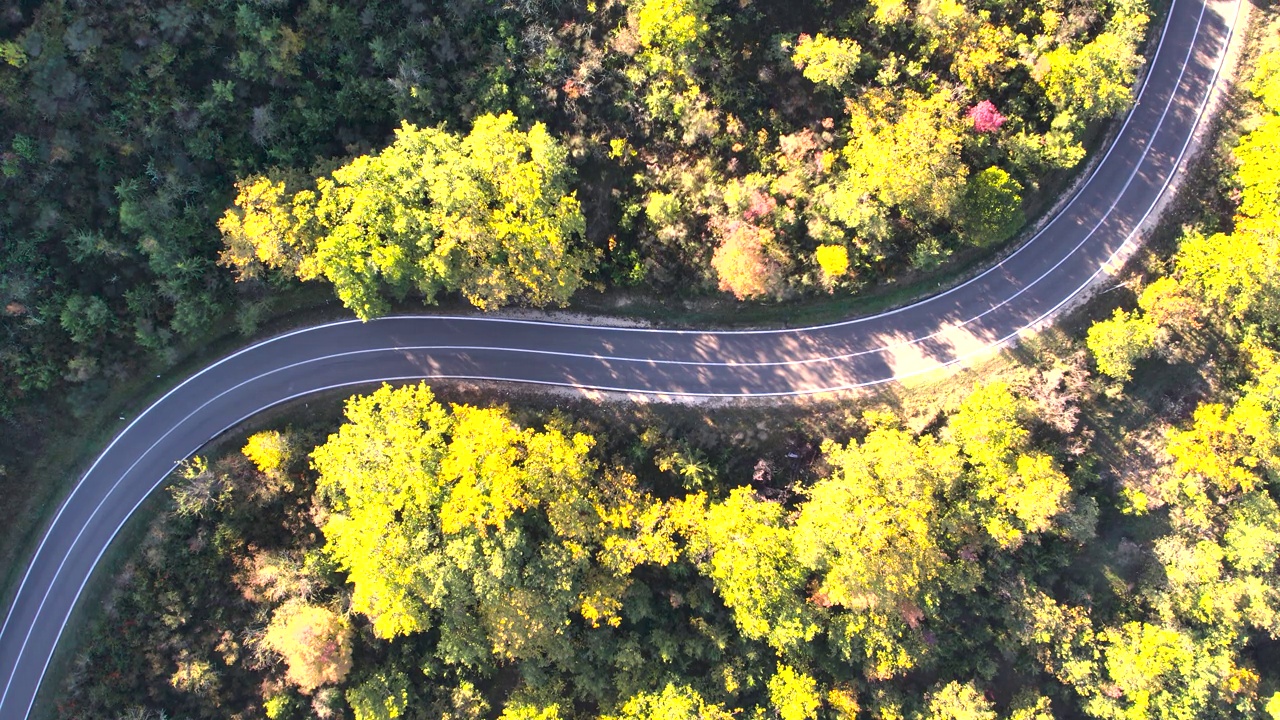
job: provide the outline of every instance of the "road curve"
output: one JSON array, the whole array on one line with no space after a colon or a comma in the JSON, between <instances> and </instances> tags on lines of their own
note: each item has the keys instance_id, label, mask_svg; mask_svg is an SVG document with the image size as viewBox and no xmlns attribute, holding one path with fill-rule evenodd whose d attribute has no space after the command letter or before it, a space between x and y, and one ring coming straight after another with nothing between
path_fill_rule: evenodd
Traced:
<instances>
[{"instance_id":1,"label":"road curve","mask_svg":"<svg viewBox=\"0 0 1280 720\"><path fill-rule=\"evenodd\" d=\"M858 387L900 379L959 362L1007 342L1052 316L1096 277L1152 211L1186 152L1222 63L1240 1L1206 6L1205 0L1174 0L1138 98L1113 144L1069 204L1028 243L988 271L946 292L887 313L803 329L710 332L620 328L476 317L393 317L366 323L347 321L303 329L250 346L197 373L150 406L115 438L67 497L42 539L0 630L0 720L27 718L56 645L95 565L126 520L177 464L214 437L268 407L318 391L384 380L451 378L498 380L677 397L787 396Z\"/></svg>"}]
</instances>

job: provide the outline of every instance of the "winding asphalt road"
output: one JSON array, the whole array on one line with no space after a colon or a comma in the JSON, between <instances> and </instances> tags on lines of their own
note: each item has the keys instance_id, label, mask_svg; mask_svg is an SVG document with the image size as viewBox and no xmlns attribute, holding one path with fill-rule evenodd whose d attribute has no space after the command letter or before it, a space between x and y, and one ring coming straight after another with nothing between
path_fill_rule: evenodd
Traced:
<instances>
[{"instance_id":1,"label":"winding asphalt road","mask_svg":"<svg viewBox=\"0 0 1280 720\"><path fill-rule=\"evenodd\" d=\"M1240 0L1206 6L1203 0L1175 0L1137 100L1112 146L1069 204L1033 239L998 265L957 287L920 302L875 316L801 329L721 332L620 328L474 317L394 317L367 323L347 321L303 329L248 347L197 373L149 407L111 442L64 502L41 541L0 630L0 720L26 719L59 639L93 569L125 521L178 463L216 436L266 408L322 390L386 380L449 378L497 380L658 395L668 398L800 395L888 382L960 362L1008 342L1046 321L1097 277L1152 210L1182 160L1220 68Z\"/></svg>"}]
</instances>

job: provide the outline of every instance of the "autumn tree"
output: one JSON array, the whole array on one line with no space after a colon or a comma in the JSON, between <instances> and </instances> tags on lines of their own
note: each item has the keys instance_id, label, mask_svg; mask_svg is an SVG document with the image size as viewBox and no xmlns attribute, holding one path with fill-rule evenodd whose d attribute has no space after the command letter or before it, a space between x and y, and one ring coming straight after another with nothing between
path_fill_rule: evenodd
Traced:
<instances>
[{"instance_id":1,"label":"autumn tree","mask_svg":"<svg viewBox=\"0 0 1280 720\"><path fill-rule=\"evenodd\" d=\"M1241 164L1237 174L1242 187L1238 212L1247 218L1264 220L1274 224L1280 216L1280 174L1276 169L1280 159L1280 107L1277 107L1257 128L1241 137L1234 151Z\"/></svg>"},{"instance_id":2,"label":"autumn tree","mask_svg":"<svg viewBox=\"0 0 1280 720\"><path fill-rule=\"evenodd\" d=\"M798 560L791 530L785 518L784 508L777 503L760 499L750 488L740 487L731 492L727 499L710 505L690 540L692 555L709 555L702 571L710 577L724 602L733 612L738 629L746 637L765 641L782 651L797 650L815 637L819 630L815 609L804 600L805 568Z\"/></svg>"},{"instance_id":3,"label":"autumn tree","mask_svg":"<svg viewBox=\"0 0 1280 720\"><path fill-rule=\"evenodd\" d=\"M615 713L602 715L600 720L649 720L653 718L664 718L664 720L732 720L733 714L721 705L707 702L697 690L684 685L668 684L658 693L644 692L627 699Z\"/></svg>"},{"instance_id":4,"label":"autumn tree","mask_svg":"<svg viewBox=\"0 0 1280 720\"><path fill-rule=\"evenodd\" d=\"M796 68L801 70L805 78L815 83L823 83L839 89L848 83L857 70L861 56L861 48L856 41L826 36L821 33L811 36L803 33L798 37L791 56Z\"/></svg>"},{"instance_id":5,"label":"autumn tree","mask_svg":"<svg viewBox=\"0 0 1280 720\"><path fill-rule=\"evenodd\" d=\"M685 69L695 61L694 56L709 30L706 3L699 0L642 0L637 3L635 24L640 44L647 53L642 57L648 64L665 69Z\"/></svg>"},{"instance_id":6,"label":"autumn tree","mask_svg":"<svg viewBox=\"0 0 1280 720\"><path fill-rule=\"evenodd\" d=\"M263 639L264 645L284 657L287 667L287 677L301 692L309 694L321 685L341 683L352 667L352 630L346 619L326 608L292 601L280 607L274 612Z\"/></svg>"},{"instance_id":7,"label":"autumn tree","mask_svg":"<svg viewBox=\"0 0 1280 720\"><path fill-rule=\"evenodd\" d=\"M1009 119L999 112L993 103L988 100L984 100L971 107L964 115L971 120L975 131L981 133L993 133L998 131L1004 124Z\"/></svg>"},{"instance_id":8,"label":"autumn tree","mask_svg":"<svg viewBox=\"0 0 1280 720\"><path fill-rule=\"evenodd\" d=\"M1248 231L1257 230L1259 235L1274 234L1274 229L1280 218L1280 174L1277 169L1280 158L1280 48L1273 43L1257 60L1255 73L1249 82L1249 89L1261 105L1263 110L1257 126L1240 138L1234 153L1240 164L1236 174L1241 186L1238 228Z\"/></svg>"},{"instance_id":9,"label":"autumn tree","mask_svg":"<svg viewBox=\"0 0 1280 720\"><path fill-rule=\"evenodd\" d=\"M1148 18L1144 4L1140 3L1125 3L1103 32L1088 42L1076 48L1065 46L1059 47L1044 55L1037 66L1040 81L1048 98L1059 111L1084 122L1115 115L1129 104L1137 67L1143 62L1138 50Z\"/></svg>"},{"instance_id":10,"label":"autumn tree","mask_svg":"<svg viewBox=\"0 0 1280 720\"><path fill-rule=\"evenodd\" d=\"M315 270L303 264L314 253L318 230L311 222L311 213L308 206L314 197L312 193L300 194L289 192L286 181L257 176L236 182L237 195L232 208L226 211L218 223L225 246L219 257L219 264L233 268L241 280L260 278L266 269L278 270L289 276L296 275L305 279L315 276ZM289 177L290 182L297 185L301 178Z\"/></svg>"},{"instance_id":11,"label":"autumn tree","mask_svg":"<svg viewBox=\"0 0 1280 720\"><path fill-rule=\"evenodd\" d=\"M347 423L312 455L327 513L322 523L327 551L349 575L353 609L369 617L377 636L388 638L436 628L441 636L439 654L446 662L477 665L490 655L508 659L539 657L566 662L573 656L568 636L574 616L581 614L607 624L619 606L616 596L626 590L630 569L644 562L666 563L674 559L670 546L659 538L637 538L640 529L660 522L649 499L635 490L633 476L611 471L599 476L597 464L589 456L594 440L556 425L540 431L519 427L501 410L437 404L425 384L394 390L388 387L347 403Z\"/></svg>"},{"instance_id":12,"label":"autumn tree","mask_svg":"<svg viewBox=\"0 0 1280 720\"><path fill-rule=\"evenodd\" d=\"M242 452L261 472L269 474L279 474L291 461L294 451L292 439L286 434L276 430L257 432L248 438Z\"/></svg>"},{"instance_id":13,"label":"autumn tree","mask_svg":"<svg viewBox=\"0 0 1280 720\"><path fill-rule=\"evenodd\" d=\"M1072 509L1071 484L1054 460L1029 446L1028 407L1002 384L978 388L950 421L944 438L908 434L885 414L869 413L866 418L871 430L864 439L841 445L827 441L822 454L831 471L805 491L805 499L792 514L746 487L737 488L723 501L710 504L689 533L689 556L707 558L701 564L745 637L764 640L788 657L805 657L806 645L822 632L850 660L861 664L867 677L886 678L916 666L926 650L915 628L936 609L945 588L969 589L973 580L968 563L947 558L958 546L971 555L984 544L1003 550L1016 548L1038 535L1054 529L1054 519Z\"/></svg>"},{"instance_id":14,"label":"autumn tree","mask_svg":"<svg viewBox=\"0 0 1280 720\"><path fill-rule=\"evenodd\" d=\"M926 720L996 720L997 716L992 702L985 697L972 683L961 683L953 681L935 689L927 695L928 712Z\"/></svg>"},{"instance_id":15,"label":"autumn tree","mask_svg":"<svg viewBox=\"0 0 1280 720\"><path fill-rule=\"evenodd\" d=\"M855 720L861 708L856 690L848 685L839 685L830 689L826 695L826 704L833 720Z\"/></svg>"},{"instance_id":16,"label":"autumn tree","mask_svg":"<svg viewBox=\"0 0 1280 720\"><path fill-rule=\"evenodd\" d=\"M842 245L821 245L815 250L814 258L818 265L826 282L831 283L839 279L848 273L850 266L848 249Z\"/></svg>"},{"instance_id":17,"label":"autumn tree","mask_svg":"<svg viewBox=\"0 0 1280 720\"><path fill-rule=\"evenodd\" d=\"M1142 314L1119 311L1112 320L1094 324L1088 341L1104 373L1126 379L1134 360L1147 355L1166 340L1164 328L1185 333L1198 331L1203 317L1215 317L1227 321L1223 327L1232 335L1270 330L1280 324L1280 234L1276 233L1276 198L1280 196L1280 176L1273 172L1280 149L1280 111L1263 101L1263 121L1258 128L1242 136L1234 151L1240 162L1237 174L1242 184L1236 226L1232 231L1207 236L1193 230L1182 237L1175 259L1175 276L1158 280L1145 289L1139 299ZM1265 99L1266 83L1251 86ZM1272 50L1273 57L1280 57L1280 50Z\"/></svg>"},{"instance_id":18,"label":"autumn tree","mask_svg":"<svg viewBox=\"0 0 1280 720\"><path fill-rule=\"evenodd\" d=\"M1182 239L1176 259L1179 279L1218 316L1230 321L1227 330L1274 325L1280 316L1280 259L1280 236L1274 233L1237 232L1219 233L1208 237L1192 232Z\"/></svg>"},{"instance_id":19,"label":"autumn tree","mask_svg":"<svg viewBox=\"0 0 1280 720\"><path fill-rule=\"evenodd\" d=\"M943 92L927 96L907 92L898 97L882 90L870 90L849 105L849 139L841 155L844 165L833 184L825 188L821 202L833 219L856 231L872 228L886 208L897 207L906 215L923 222L947 218L963 193L967 170L960 157L963 122L954 101Z\"/></svg>"},{"instance_id":20,"label":"autumn tree","mask_svg":"<svg viewBox=\"0 0 1280 720\"><path fill-rule=\"evenodd\" d=\"M696 71L710 29L708 4L703 0L638 0L629 14L629 23L639 43L638 64L628 72L629 81L643 89L644 104L652 120L673 122L676 126L669 135L680 138L686 144L710 133L718 124L717 113L702 90Z\"/></svg>"},{"instance_id":21,"label":"autumn tree","mask_svg":"<svg viewBox=\"0 0 1280 720\"><path fill-rule=\"evenodd\" d=\"M976 15L977 22L972 23L964 32L959 33L955 43L951 68L956 77L968 87L996 90L1003 88L1007 75L1020 65L1015 49L1026 38L1008 25L990 22L990 14L980 10Z\"/></svg>"},{"instance_id":22,"label":"autumn tree","mask_svg":"<svg viewBox=\"0 0 1280 720\"><path fill-rule=\"evenodd\" d=\"M779 665L776 672L770 679L768 685L770 701L780 720L813 720L822 704L821 697L818 692L816 680L811 676L788 665Z\"/></svg>"},{"instance_id":23,"label":"autumn tree","mask_svg":"<svg viewBox=\"0 0 1280 720\"><path fill-rule=\"evenodd\" d=\"M774 234L771 230L740 222L731 224L720 233L721 239L712 257L711 264L717 275L720 290L730 292L739 300L760 298L777 294L780 289L784 266L779 256L779 252L773 242Z\"/></svg>"},{"instance_id":24,"label":"autumn tree","mask_svg":"<svg viewBox=\"0 0 1280 720\"><path fill-rule=\"evenodd\" d=\"M581 283L591 258L574 246L584 229L578 201L567 188L572 179L565 150L539 122L523 132L513 114L479 116L470 133L462 137L440 128L420 129L407 123L397 130L395 143L377 154L358 157L288 199L284 186L261 177L242 182L235 209L228 211L220 225L227 245L221 260L249 278L263 265L306 280L323 277L333 284L342 302L364 320L386 311L386 292L398 298L415 289L430 303L440 291L459 291L482 310L512 303L564 304Z\"/></svg>"}]
</instances>

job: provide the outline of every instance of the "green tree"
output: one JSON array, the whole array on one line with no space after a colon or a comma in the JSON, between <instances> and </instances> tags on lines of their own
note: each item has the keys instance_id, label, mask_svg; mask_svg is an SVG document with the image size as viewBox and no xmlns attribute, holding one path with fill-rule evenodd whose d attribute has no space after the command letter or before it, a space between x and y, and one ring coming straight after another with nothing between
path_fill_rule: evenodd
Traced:
<instances>
[{"instance_id":1,"label":"green tree","mask_svg":"<svg viewBox=\"0 0 1280 720\"><path fill-rule=\"evenodd\" d=\"M1052 712L1050 699L1042 695L1038 695L1029 690L1018 693L1014 698L1010 707L1009 720L1054 720L1054 713Z\"/></svg>"},{"instance_id":2,"label":"green tree","mask_svg":"<svg viewBox=\"0 0 1280 720\"><path fill-rule=\"evenodd\" d=\"M1019 640L1030 649L1044 670L1066 684L1088 689L1094 688L1098 685L1099 665L1098 640L1089 611L1085 608L1060 603L1038 589L1015 585L1013 612Z\"/></svg>"},{"instance_id":3,"label":"green tree","mask_svg":"<svg viewBox=\"0 0 1280 720\"><path fill-rule=\"evenodd\" d=\"M355 720L393 720L404 717L410 706L411 699L408 678L398 670L378 672L359 685L346 692L346 699L351 708Z\"/></svg>"},{"instance_id":4,"label":"green tree","mask_svg":"<svg viewBox=\"0 0 1280 720\"><path fill-rule=\"evenodd\" d=\"M835 183L825 188L821 203L833 219L852 229L862 231L872 226L881 212L875 206L900 208L903 213L921 222L948 218L963 192L967 170L960 157L963 121L954 101L944 93L923 96L908 91L898 97L885 90L869 90L856 101L850 103L849 140L842 153L844 168L837 174Z\"/></svg>"},{"instance_id":5,"label":"green tree","mask_svg":"<svg viewBox=\"0 0 1280 720\"><path fill-rule=\"evenodd\" d=\"M10 40L0 41L0 60L2 60L12 67L19 68L23 67L29 59L27 54L20 43Z\"/></svg>"},{"instance_id":6,"label":"green tree","mask_svg":"<svg viewBox=\"0 0 1280 720\"><path fill-rule=\"evenodd\" d=\"M1135 12L1078 48L1060 47L1046 54L1037 66L1041 73L1040 81L1048 98L1059 111L1085 122L1115 115L1129 105L1136 71L1143 61L1137 50L1146 21L1146 14Z\"/></svg>"},{"instance_id":7,"label":"green tree","mask_svg":"<svg viewBox=\"0 0 1280 720\"><path fill-rule=\"evenodd\" d=\"M517 426L503 410L456 406L449 411L438 404L425 384L394 390L388 387L347 403L347 423L311 456L320 476L316 488L327 509L322 524L327 551L347 573L353 589L351 608L370 617L376 635L386 638L437 628L440 655L445 661L478 665L491 655L504 659L540 658L568 662L573 658L570 635L574 613L608 623L628 585L627 573L639 562L674 560L669 545L643 531L661 523L661 513L651 513L653 503L635 489L633 476L614 471L598 476L598 465L589 456L594 440L555 425L540 431Z\"/></svg>"},{"instance_id":8,"label":"green tree","mask_svg":"<svg viewBox=\"0 0 1280 720\"><path fill-rule=\"evenodd\" d=\"M1026 402L1016 397L1005 383L992 383L975 389L963 402L959 411L948 423L947 430L963 451L973 467L969 479L973 487L975 521L981 523L990 537L1002 548L1013 548L1022 544L1028 536L1042 533L1052 528L1052 519L1070 509L1071 486L1068 479L1050 456L1032 450L1029 446L1029 433L1025 426L1030 412Z\"/></svg>"},{"instance_id":9,"label":"green tree","mask_svg":"<svg viewBox=\"0 0 1280 720\"><path fill-rule=\"evenodd\" d=\"M1168 345L1174 331L1185 335L1194 333L1200 329L1203 309L1184 284L1176 278L1165 277L1156 280L1143 289L1138 301L1140 312L1133 312L1117 309L1111 319L1094 322L1088 332L1086 344L1094 355L1099 371L1104 374L1123 381L1129 380L1135 363Z\"/></svg>"},{"instance_id":10,"label":"green tree","mask_svg":"<svg viewBox=\"0 0 1280 720\"><path fill-rule=\"evenodd\" d=\"M1132 622L1100 633L1106 673L1103 685L1092 689L1093 693L1085 709L1096 717L1128 720L1173 719L1203 717L1210 705L1221 667L1210 646L1177 629L1140 622Z\"/></svg>"},{"instance_id":11,"label":"green tree","mask_svg":"<svg viewBox=\"0 0 1280 720\"><path fill-rule=\"evenodd\" d=\"M704 0L638 0L628 17L640 46L637 65L627 71L629 80L644 89L644 103L650 118L688 126L682 133L675 134L687 144L716 127L715 113L700 86L695 70L699 63L710 27L708 3Z\"/></svg>"},{"instance_id":12,"label":"green tree","mask_svg":"<svg viewBox=\"0 0 1280 720\"><path fill-rule=\"evenodd\" d=\"M1218 316L1231 321L1226 330L1271 327L1280 319L1280 233L1240 231L1239 226L1236 232L1216 234L1208 237L1196 232L1188 233L1182 240L1176 257L1177 271L1180 282Z\"/></svg>"},{"instance_id":13,"label":"green tree","mask_svg":"<svg viewBox=\"0 0 1280 720\"><path fill-rule=\"evenodd\" d=\"M1280 524L1280 515L1273 501L1263 493L1247 494L1232 502L1219 527L1208 537L1180 532L1171 533L1155 542L1155 553L1164 570L1165 582L1158 599L1161 611L1227 636L1246 637L1250 629L1273 633L1280 627L1280 601L1273 592L1277 579L1274 569Z\"/></svg>"},{"instance_id":14,"label":"green tree","mask_svg":"<svg viewBox=\"0 0 1280 720\"><path fill-rule=\"evenodd\" d=\"M562 716L558 704L553 704L546 706L521 702L515 702L505 706L498 720L561 720Z\"/></svg>"},{"instance_id":15,"label":"green tree","mask_svg":"<svg viewBox=\"0 0 1280 720\"><path fill-rule=\"evenodd\" d=\"M958 217L958 222L962 237L968 242L982 247L1000 243L1012 237L1026 221L1021 209L1021 185L1004 170L996 167L990 167L968 178Z\"/></svg>"},{"instance_id":16,"label":"green tree","mask_svg":"<svg viewBox=\"0 0 1280 720\"><path fill-rule=\"evenodd\" d=\"M831 476L814 483L796 521L795 540L799 561L817 573L824 602L853 610L886 609L932 605L938 576L944 562L936 534L941 521L943 497L961 477L962 465L956 449L925 437L917 440L904 431L890 427L877 427L862 442L852 441L845 447L829 442L823 446L823 454L832 468Z\"/></svg>"},{"instance_id":17,"label":"green tree","mask_svg":"<svg viewBox=\"0 0 1280 720\"><path fill-rule=\"evenodd\" d=\"M83 345L98 341L109 330L113 322L113 314L102 297L76 294L67 298L59 317L61 326L68 334L74 343Z\"/></svg>"}]
</instances>

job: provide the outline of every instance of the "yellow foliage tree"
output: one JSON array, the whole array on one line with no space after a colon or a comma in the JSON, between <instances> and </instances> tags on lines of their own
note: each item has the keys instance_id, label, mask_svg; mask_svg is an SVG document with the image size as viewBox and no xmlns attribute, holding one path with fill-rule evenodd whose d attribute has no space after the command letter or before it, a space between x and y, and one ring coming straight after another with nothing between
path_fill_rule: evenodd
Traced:
<instances>
[{"instance_id":1,"label":"yellow foliage tree","mask_svg":"<svg viewBox=\"0 0 1280 720\"><path fill-rule=\"evenodd\" d=\"M573 175L565 150L540 123L521 131L513 114L478 116L470 133L463 137L440 128L419 128L404 122L391 145L379 153L355 158L326 177L316 179L314 188L288 196L284 183L258 177L241 182L235 206L220 223L226 245L219 262L234 267L242 279L259 275L265 266L305 280L323 277L332 283L341 301L364 320L386 311L385 293L400 298L415 289L430 303L440 291L459 291L482 310L517 302L540 306L564 303L580 285L593 257L574 245L586 227L578 201L568 187Z\"/></svg>"},{"instance_id":2,"label":"yellow foliage tree","mask_svg":"<svg viewBox=\"0 0 1280 720\"><path fill-rule=\"evenodd\" d=\"M241 280L260 277L266 268L281 270L288 275L302 274L303 263L313 250L316 239L310 226L305 220L305 211L298 212L284 182L256 175L236 183L237 193L233 207L227 211L217 224L226 245L219 258L219 264L233 268Z\"/></svg>"},{"instance_id":3,"label":"yellow foliage tree","mask_svg":"<svg viewBox=\"0 0 1280 720\"><path fill-rule=\"evenodd\" d=\"M324 607L295 602L283 605L274 612L264 638L265 645L285 658L287 666L287 678L304 693L309 693L323 685L340 683L352 667L352 648L351 629L345 618Z\"/></svg>"},{"instance_id":4,"label":"yellow foliage tree","mask_svg":"<svg viewBox=\"0 0 1280 720\"><path fill-rule=\"evenodd\" d=\"M815 258L823 274L824 279L829 283L845 275L849 271L850 263L847 247L841 245L820 245L815 252Z\"/></svg>"},{"instance_id":5,"label":"yellow foliage tree","mask_svg":"<svg viewBox=\"0 0 1280 720\"><path fill-rule=\"evenodd\" d=\"M825 83L838 89L847 83L856 71L861 57L861 48L857 42L851 40L831 37L819 33L813 36L805 34L800 35L792 54L792 60L796 67L801 70L805 78L815 83Z\"/></svg>"},{"instance_id":6,"label":"yellow foliage tree","mask_svg":"<svg viewBox=\"0 0 1280 720\"><path fill-rule=\"evenodd\" d=\"M836 182L825 190L822 199L833 219L852 229L875 226L883 221L884 208L897 207L906 215L921 222L949 217L964 190L967 169L960 156L964 122L955 101L945 92L924 96L908 91L898 97L885 90L870 90L849 104L849 141L842 153L846 168L837 175Z\"/></svg>"},{"instance_id":7,"label":"yellow foliage tree","mask_svg":"<svg viewBox=\"0 0 1280 720\"><path fill-rule=\"evenodd\" d=\"M262 472L268 474L278 474L290 461L293 451L290 440L285 434L275 430L256 433L248 438L241 452Z\"/></svg>"},{"instance_id":8,"label":"yellow foliage tree","mask_svg":"<svg viewBox=\"0 0 1280 720\"><path fill-rule=\"evenodd\" d=\"M590 454L593 438L553 423L541 430L519 427L503 409L440 405L425 384L398 389L387 387L347 403L347 423L311 456L320 476L316 487L327 512L321 524L328 552L346 572L353 587L352 608L370 617L375 635L387 638L434 628L457 663L474 663L492 655L507 659L568 657L573 613L582 615L591 625L614 625L634 566L645 561L664 565L676 556L663 509L636 488L636 478L623 472L601 472Z\"/></svg>"}]
</instances>

